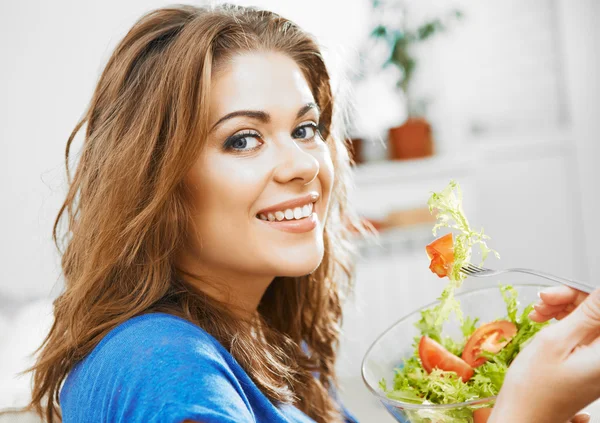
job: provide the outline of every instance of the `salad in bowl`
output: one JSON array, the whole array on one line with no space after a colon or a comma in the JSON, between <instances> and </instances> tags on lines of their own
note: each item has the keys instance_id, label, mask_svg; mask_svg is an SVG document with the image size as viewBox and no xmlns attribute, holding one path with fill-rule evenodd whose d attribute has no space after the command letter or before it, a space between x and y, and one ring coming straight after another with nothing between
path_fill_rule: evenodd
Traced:
<instances>
[{"instance_id":1,"label":"salad in bowl","mask_svg":"<svg viewBox=\"0 0 600 423\"><path fill-rule=\"evenodd\" d=\"M393 416L401 423L456 423L463 422L482 423L486 422L510 364L524 347L547 323L535 323L528 318L538 294L546 285L521 284L482 288L456 295L455 290L460 287L465 277L459 269L471 260L473 247L480 247L482 262L490 254L499 255L485 244L488 237L481 231L476 231L471 228L462 208L462 193L458 184L453 181L443 190L432 194L428 202L430 211L437 214L437 222L433 229L434 236L441 228L449 231L425 247L431 261L430 270L440 277L447 277L449 281L437 301L404 317L383 333L368 350L362 363L362 376L367 386L379 399Z\"/></svg>"}]
</instances>

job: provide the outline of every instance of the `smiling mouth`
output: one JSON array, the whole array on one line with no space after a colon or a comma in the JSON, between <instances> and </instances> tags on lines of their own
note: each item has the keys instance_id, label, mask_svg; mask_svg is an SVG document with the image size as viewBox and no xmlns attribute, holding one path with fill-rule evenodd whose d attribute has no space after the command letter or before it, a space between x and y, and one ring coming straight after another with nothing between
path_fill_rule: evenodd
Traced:
<instances>
[{"instance_id":1,"label":"smiling mouth","mask_svg":"<svg viewBox=\"0 0 600 423\"><path fill-rule=\"evenodd\" d=\"M305 205L272 212L256 214L256 218L261 220L274 222L275 221L286 221L301 220L306 218L312 215L313 211L313 204L314 203L310 202Z\"/></svg>"}]
</instances>

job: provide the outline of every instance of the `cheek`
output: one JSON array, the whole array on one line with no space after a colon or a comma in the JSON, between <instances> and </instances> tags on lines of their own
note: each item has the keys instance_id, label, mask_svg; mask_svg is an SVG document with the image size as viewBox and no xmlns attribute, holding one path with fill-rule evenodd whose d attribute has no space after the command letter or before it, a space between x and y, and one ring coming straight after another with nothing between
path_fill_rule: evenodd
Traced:
<instances>
[{"instance_id":1,"label":"cheek","mask_svg":"<svg viewBox=\"0 0 600 423\"><path fill-rule=\"evenodd\" d=\"M199 214L211 215L217 213L243 213L248 211L262 189L264 176L259 170L251 166L246 166L243 161L239 163L235 160L220 160L215 156L209 160L205 160L193 175L196 182L195 200Z\"/></svg>"},{"instance_id":2,"label":"cheek","mask_svg":"<svg viewBox=\"0 0 600 423\"><path fill-rule=\"evenodd\" d=\"M202 240L203 246L218 249L222 246L232 243L231 236L238 236L248 230L248 220L252 217L250 212L256 200L260 195L264 186L264 172L236 160L221 160L212 156L211 160L206 160L196 168L191 176L192 182L195 211L193 218L195 229Z\"/></svg>"},{"instance_id":3,"label":"cheek","mask_svg":"<svg viewBox=\"0 0 600 423\"><path fill-rule=\"evenodd\" d=\"M319 176L323 190L323 194L328 200L333 187L335 175L334 171L334 167L331 155L328 148L326 148L322 153L318 159L320 164Z\"/></svg>"}]
</instances>

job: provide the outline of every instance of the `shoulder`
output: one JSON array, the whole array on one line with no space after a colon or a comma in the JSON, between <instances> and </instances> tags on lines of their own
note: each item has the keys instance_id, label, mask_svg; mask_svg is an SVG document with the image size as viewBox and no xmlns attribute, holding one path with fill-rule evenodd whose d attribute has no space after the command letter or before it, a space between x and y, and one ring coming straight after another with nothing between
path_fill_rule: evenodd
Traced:
<instances>
[{"instance_id":1,"label":"shoulder","mask_svg":"<svg viewBox=\"0 0 600 423\"><path fill-rule=\"evenodd\" d=\"M187 372L195 377L213 376L216 371L225 377L231 374L232 356L209 334L201 328L181 318L163 313L151 313L130 319L110 331L81 365L91 368L125 375L129 378L138 375L145 378L165 378L173 372Z\"/></svg>"},{"instance_id":2,"label":"shoulder","mask_svg":"<svg viewBox=\"0 0 600 423\"><path fill-rule=\"evenodd\" d=\"M114 328L81 363L76 366L68 377L61 392L61 407L73 405L104 409L108 416L98 416L98 420L120 421L118 415L135 410L142 420L147 416L177 410L187 413L191 410L196 410L190 416L198 418L202 409L223 415L252 414L239 379L241 375L235 362L229 354L214 338L201 328L181 318L163 313L152 313L133 318Z\"/></svg>"},{"instance_id":3,"label":"shoulder","mask_svg":"<svg viewBox=\"0 0 600 423\"><path fill-rule=\"evenodd\" d=\"M178 361L185 358L203 359L224 361L228 353L213 337L200 327L184 319L164 313L151 313L132 318L121 324L108 333L89 356L91 360L110 358L121 358L127 361L135 361L146 364L151 360L163 360L167 358Z\"/></svg>"},{"instance_id":4,"label":"shoulder","mask_svg":"<svg viewBox=\"0 0 600 423\"><path fill-rule=\"evenodd\" d=\"M192 339L202 340L208 345L218 345L218 342L202 328L180 317L160 312L155 312L134 317L122 323L109 332L98 345L101 349L117 344L122 347L135 345L128 345L133 341L144 343L153 343L159 341L166 345L173 344L167 341L175 334L179 335L178 339Z\"/></svg>"},{"instance_id":5,"label":"shoulder","mask_svg":"<svg viewBox=\"0 0 600 423\"><path fill-rule=\"evenodd\" d=\"M109 332L87 357L78 366L91 376L123 376L128 382L139 378L143 380L160 380L164 383L180 374L188 374L190 379L213 377L216 373L225 377L231 376L232 359L228 352L209 334L201 328L181 318L163 313L151 313L132 318L119 325Z\"/></svg>"}]
</instances>

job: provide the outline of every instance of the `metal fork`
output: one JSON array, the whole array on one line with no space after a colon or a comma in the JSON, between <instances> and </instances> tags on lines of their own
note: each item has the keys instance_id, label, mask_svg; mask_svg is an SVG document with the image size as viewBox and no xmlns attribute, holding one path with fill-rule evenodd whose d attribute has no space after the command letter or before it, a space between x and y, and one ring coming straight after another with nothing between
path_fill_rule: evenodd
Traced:
<instances>
[{"instance_id":1,"label":"metal fork","mask_svg":"<svg viewBox=\"0 0 600 423\"><path fill-rule=\"evenodd\" d=\"M587 283L576 281L571 279L567 279L535 270L523 268L515 268L500 270L495 270L481 267L468 263L461 267L461 272L469 276L478 277L484 277L493 276L505 273L513 272L531 274L540 277L565 285L583 292L590 293L597 288Z\"/></svg>"}]
</instances>

